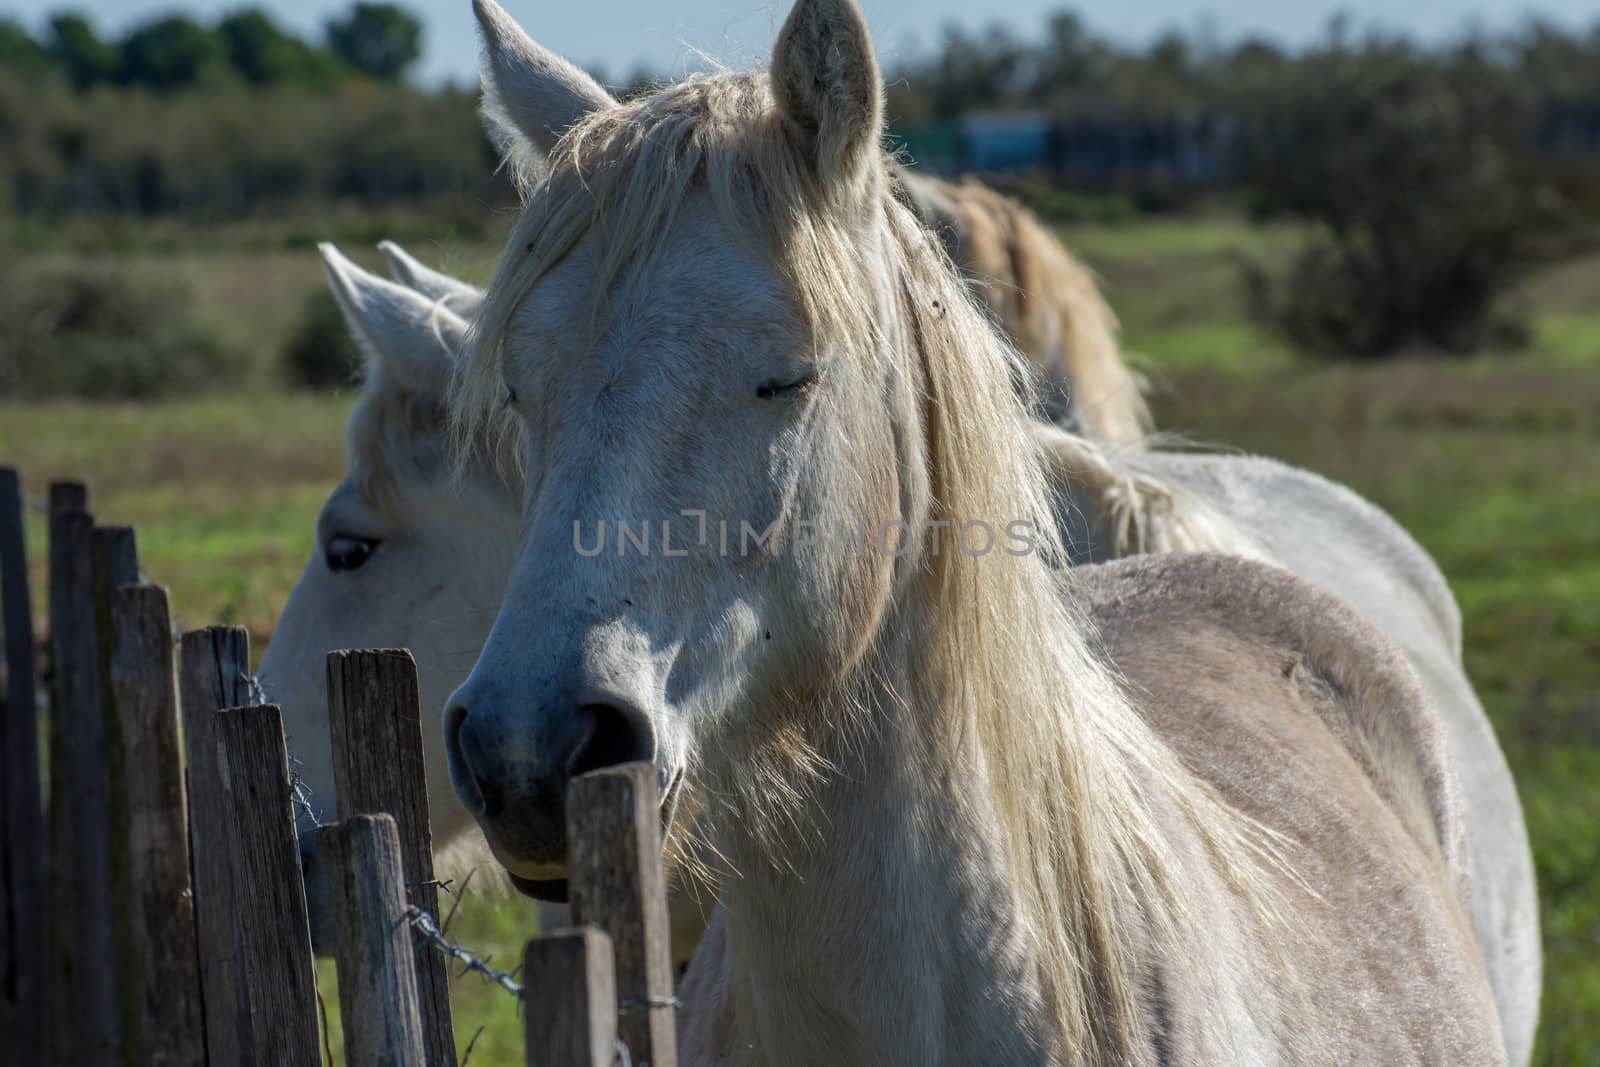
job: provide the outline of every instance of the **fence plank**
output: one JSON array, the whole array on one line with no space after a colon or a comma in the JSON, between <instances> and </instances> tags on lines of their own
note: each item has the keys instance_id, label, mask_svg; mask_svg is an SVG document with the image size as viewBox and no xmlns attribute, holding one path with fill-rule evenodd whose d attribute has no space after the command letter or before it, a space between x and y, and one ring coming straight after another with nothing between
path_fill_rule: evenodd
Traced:
<instances>
[{"instance_id":1,"label":"fence plank","mask_svg":"<svg viewBox=\"0 0 1600 1067\"><path fill-rule=\"evenodd\" d=\"M337 808L341 818L370 813L388 813L396 820L408 899L437 922L440 918L433 863L416 666L409 652L403 650L340 650L327 654L327 677ZM416 953L416 979L428 1063L440 1067L455 1067L455 1054L446 964L443 958L432 951Z\"/></svg>"},{"instance_id":2,"label":"fence plank","mask_svg":"<svg viewBox=\"0 0 1600 1067\"><path fill-rule=\"evenodd\" d=\"M50 516L73 511L88 511L88 499L87 488L84 483L73 481L53 481L49 487L48 510Z\"/></svg>"},{"instance_id":3,"label":"fence plank","mask_svg":"<svg viewBox=\"0 0 1600 1067\"><path fill-rule=\"evenodd\" d=\"M68 805L56 795L65 776L60 684L53 617L47 642L48 665L46 671L50 707L47 721L48 777L44 784L48 793L46 851L46 1019L47 1063L73 1062L82 1054L79 1044L85 1033L77 1026L75 993L84 962L74 954L76 901L69 846L72 839ZM66 537L60 526L64 515L87 511L87 489L82 483L57 481L49 485L47 551L48 571L47 608L54 617L59 580L55 558L57 541Z\"/></svg>"},{"instance_id":4,"label":"fence plank","mask_svg":"<svg viewBox=\"0 0 1600 1067\"><path fill-rule=\"evenodd\" d=\"M36 661L24 531L22 489L17 470L0 467L0 623L5 636L6 700L0 724L0 800L4 814L0 829L0 976L0 1048L6 1048L14 1067L37 1067L44 1062L44 832L39 761Z\"/></svg>"},{"instance_id":5,"label":"fence plank","mask_svg":"<svg viewBox=\"0 0 1600 1067\"><path fill-rule=\"evenodd\" d=\"M187 769L190 852L206 1049L211 1065L259 1063L252 1053L254 1040L244 974L240 927L235 920L239 908L228 851L233 831L224 805L208 801L221 795L217 759L216 712L250 703L248 633L241 627L212 627L183 633L180 643L179 688L184 737L189 757Z\"/></svg>"},{"instance_id":6,"label":"fence plank","mask_svg":"<svg viewBox=\"0 0 1600 1067\"><path fill-rule=\"evenodd\" d=\"M387 814L355 815L323 828L318 843L327 851L341 1013L348 1067L423 1067L426 1062L420 1018L412 931L408 922L400 840L395 820Z\"/></svg>"},{"instance_id":7,"label":"fence plank","mask_svg":"<svg viewBox=\"0 0 1600 1067\"><path fill-rule=\"evenodd\" d=\"M98 687L101 700L101 722L106 770L105 782L110 831L109 842L111 916L116 948L115 966L119 1005L119 1027L125 1049L132 1055L132 1037L138 1025L139 1007L130 992L140 965L134 943L134 886L130 869L126 815L128 809L121 736L111 672L113 638L112 605L114 591L121 586L139 581L139 572L134 533L129 526L95 526L92 536L92 565Z\"/></svg>"},{"instance_id":8,"label":"fence plank","mask_svg":"<svg viewBox=\"0 0 1600 1067\"><path fill-rule=\"evenodd\" d=\"M48 997L53 1062L110 1063L121 1058L116 980L117 947L112 916L111 833L103 706L100 690L93 579L93 518L70 505L85 499L81 485L61 483L51 486L50 619L55 698L51 720L51 802L50 893L53 976L58 989Z\"/></svg>"},{"instance_id":9,"label":"fence plank","mask_svg":"<svg viewBox=\"0 0 1600 1067\"><path fill-rule=\"evenodd\" d=\"M110 674L119 726L123 802L121 825L127 841L128 898L121 903L128 916L134 964L124 976L123 1002L133 1006L132 1025L124 1036L133 1062L168 1067L204 1067L205 1059L190 877L171 619L166 592L156 585L137 584L120 586L112 596L110 620L112 638Z\"/></svg>"},{"instance_id":10,"label":"fence plank","mask_svg":"<svg viewBox=\"0 0 1600 1067\"><path fill-rule=\"evenodd\" d=\"M567 796L570 907L574 923L595 925L609 933L614 947L617 994L620 1006L619 1031L635 1062L647 1062L654 1067L675 1067L676 1059L670 932L661 859L659 794L653 765L635 762L595 771L574 778Z\"/></svg>"},{"instance_id":11,"label":"fence plank","mask_svg":"<svg viewBox=\"0 0 1600 1067\"><path fill-rule=\"evenodd\" d=\"M220 710L248 706L251 698L249 679L249 633L243 626L211 626L181 634L178 679L181 715L187 753L191 753L214 738L213 713Z\"/></svg>"},{"instance_id":12,"label":"fence plank","mask_svg":"<svg viewBox=\"0 0 1600 1067\"><path fill-rule=\"evenodd\" d=\"M523 999L525 1051L527 1067L613 1067L617 1058L617 1004L612 942L605 932L591 925L582 928L559 930L528 942L524 954L525 995Z\"/></svg>"},{"instance_id":13,"label":"fence plank","mask_svg":"<svg viewBox=\"0 0 1600 1067\"><path fill-rule=\"evenodd\" d=\"M290 794L288 765L279 709L271 704L216 712L212 723L216 745L194 750L194 765L215 764L196 773L193 781L216 781L215 793L192 795L192 806L218 805L227 831L228 862L234 894L238 958L251 1042L235 1063L260 1067L317 1067L319 1060L315 975Z\"/></svg>"}]
</instances>

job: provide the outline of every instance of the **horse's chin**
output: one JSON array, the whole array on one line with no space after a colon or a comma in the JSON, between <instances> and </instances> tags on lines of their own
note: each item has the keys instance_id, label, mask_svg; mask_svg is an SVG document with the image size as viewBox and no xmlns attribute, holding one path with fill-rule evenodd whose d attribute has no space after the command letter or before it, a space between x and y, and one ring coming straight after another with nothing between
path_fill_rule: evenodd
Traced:
<instances>
[{"instance_id":1,"label":"horse's chin","mask_svg":"<svg viewBox=\"0 0 1600 1067\"><path fill-rule=\"evenodd\" d=\"M513 886L524 895L540 901L554 903L568 903L568 880L564 878L543 880L523 878L507 871L509 878Z\"/></svg>"},{"instance_id":2,"label":"horse's chin","mask_svg":"<svg viewBox=\"0 0 1600 1067\"><path fill-rule=\"evenodd\" d=\"M568 897L566 864L559 862L541 862L521 859L495 846L495 842L490 838L491 849L514 888L525 895L546 902L565 902Z\"/></svg>"}]
</instances>

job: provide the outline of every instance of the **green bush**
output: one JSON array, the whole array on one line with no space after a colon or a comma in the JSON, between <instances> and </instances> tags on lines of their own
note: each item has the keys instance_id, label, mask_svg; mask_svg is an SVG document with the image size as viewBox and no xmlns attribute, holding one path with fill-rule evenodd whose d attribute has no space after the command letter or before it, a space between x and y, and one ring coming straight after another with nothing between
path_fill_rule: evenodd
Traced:
<instances>
[{"instance_id":1,"label":"green bush","mask_svg":"<svg viewBox=\"0 0 1600 1067\"><path fill-rule=\"evenodd\" d=\"M1279 284L1253 280L1256 307L1304 349L1373 358L1412 347L1461 354L1525 338L1528 330L1498 299L1537 258L1540 238L1555 218L1550 201L1526 171L1536 106L1515 78L1466 54L1443 59L1417 54L1405 45L1370 43L1359 49L1338 45L1306 59L1255 100L1244 138L1244 173L1261 213L1312 222L1315 234Z\"/></svg>"},{"instance_id":2,"label":"green bush","mask_svg":"<svg viewBox=\"0 0 1600 1067\"><path fill-rule=\"evenodd\" d=\"M181 284L140 279L123 271L93 266L74 265L9 270L0 275L0 393L31 398L68 396L96 400L139 400L237 385L247 368L242 354L230 350L194 319L191 293Z\"/></svg>"},{"instance_id":3,"label":"green bush","mask_svg":"<svg viewBox=\"0 0 1600 1067\"><path fill-rule=\"evenodd\" d=\"M282 352L283 375L291 386L309 388L328 388L351 384L357 379L360 368L360 357L343 316L332 296L324 289L319 289L306 301L299 323Z\"/></svg>"}]
</instances>

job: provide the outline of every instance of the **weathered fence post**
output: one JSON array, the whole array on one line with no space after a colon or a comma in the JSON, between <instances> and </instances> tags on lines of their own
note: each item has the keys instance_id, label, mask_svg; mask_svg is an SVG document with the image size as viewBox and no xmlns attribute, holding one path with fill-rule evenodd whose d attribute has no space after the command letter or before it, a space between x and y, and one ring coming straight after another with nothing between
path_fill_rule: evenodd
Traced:
<instances>
[{"instance_id":1,"label":"weathered fence post","mask_svg":"<svg viewBox=\"0 0 1600 1067\"><path fill-rule=\"evenodd\" d=\"M117 588L140 580L134 531L128 526L96 526L92 534L92 562L98 686L101 702L101 725L106 766L105 783L110 832L109 853L113 935L115 939L116 986L119 996L119 1029L126 1054L133 1056L132 1036L138 1025L138 1006L130 991L138 965L132 926L137 920L132 909L133 891L126 820L127 802L121 732L111 674L113 639L112 602Z\"/></svg>"},{"instance_id":2,"label":"weathered fence post","mask_svg":"<svg viewBox=\"0 0 1600 1067\"><path fill-rule=\"evenodd\" d=\"M78 483L56 483L51 486L50 541L50 625L55 696L51 719L50 924L53 991L48 994L52 1063L112 1063L121 1058L116 975L117 950L112 915L111 834L103 707L100 691L93 580L93 518L83 509L87 494Z\"/></svg>"},{"instance_id":3,"label":"weathered fence post","mask_svg":"<svg viewBox=\"0 0 1600 1067\"><path fill-rule=\"evenodd\" d=\"M212 626L184 632L179 639L178 688L181 721L186 754L192 761L195 751L216 744L215 712L249 706L252 698L248 631L240 626Z\"/></svg>"},{"instance_id":4,"label":"weathered fence post","mask_svg":"<svg viewBox=\"0 0 1600 1067\"><path fill-rule=\"evenodd\" d=\"M395 821L389 814L355 815L321 829L320 846L327 851L341 1013L348 1067L422 1067L426 1064L416 982L415 954L403 878L400 841Z\"/></svg>"},{"instance_id":5,"label":"weathered fence post","mask_svg":"<svg viewBox=\"0 0 1600 1067\"><path fill-rule=\"evenodd\" d=\"M232 888L235 973L241 983L238 1028L240 1056L228 1062L250 1067L318 1067L320 1061L315 978L290 791L288 766L279 708L265 705L216 712L212 720L214 743L198 745L191 750L191 810L215 807L216 825L226 834L227 879ZM215 784L202 792L199 783Z\"/></svg>"},{"instance_id":6,"label":"weathered fence post","mask_svg":"<svg viewBox=\"0 0 1600 1067\"><path fill-rule=\"evenodd\" d=\"M557 931L529 941L525 949L523 969L525 994L523 1000L526 1067L613 1067L617 1060L617 1000L612 941L603 930L590 926Z\"/></svg>"},{"instance_id":7,"label":"weathered fence post","mask_svg":"<svg viewBox=\"0 0 1600 1067\"><path fill-rule=\"evenodd\" d=\"M212 1065L260 1063L253 1053L250 1009L242 967L241 929L235 920L239 909L228 848L234 830L224 805L213 802L223 791L218 777L216 715L221 710L250 704L248 633L241 627L213 627L184 633L180 641L179 689L184 738L189 756L187 772L190 856L195 903L196 938L208 1059Z\"/></svg>"},{"instance_id":8,"label":"weathered fence post","mask_svg":"<svg viewBox=\"0 0 1600 1067\"><path fill-rule=\"evenodd\" d=\"M133 1062L168 1067L202 1067L206 1064L191 889L181 749L170 615L165 590L153 585L136 584L119 587L112 596L110 674L121 739L115 754L121 757L122 808L118 825L127 840L127 895L122 901L133 954L122 995L132 1009L124 1038Z\"/></svg>"},{"instance_id":9,"label":"weathered fence post","mask_svg":"<svg viewBox=\"0 0 1600 1067\"><path fill-rule=\"evenodd\" d=\"M403 871L410 902L439 922L438 889L434 875L416 667L408 650L342 650L327 654L327 678L337 809L342 820L360 814L387 813L395 819L400 842ZM427 1062L436 1067L455 1067L455 1052L445 959L431 951L415 953L416 976Z\"/></svg>"},{"instance_id":10,"label":"weathered fence post","mask_svg":"<svg viewBox=\"0 0 1600 1067\"><path fill-rule=\"evenodd\" d=\"M20 478L13 468L0 468L0 616L5 637L6 701L0 721L0 802L3 806L3 821L0 825L0 977L0 1048L7 1049L16 1067L39 1067L44 1061L44 830L38 752L36 689L36 657L28 580Z\"/></svg>"},{"instance_id":11,"label":"weathered fence post","mask_svg":"<svg viewBox=\"0 0 1600 1067\"><path fill-rule=\"evenodd\" d=\"M659 793L653 764L632 763L590 772L573 779L567 795L567 826L570 905L574 923L595 925L609 933L614 947L620 1034L636 1063L647 1062L653 1067L676 1067L674 1003L669 924L661 856Z\"/></svg>"}]
</instances>

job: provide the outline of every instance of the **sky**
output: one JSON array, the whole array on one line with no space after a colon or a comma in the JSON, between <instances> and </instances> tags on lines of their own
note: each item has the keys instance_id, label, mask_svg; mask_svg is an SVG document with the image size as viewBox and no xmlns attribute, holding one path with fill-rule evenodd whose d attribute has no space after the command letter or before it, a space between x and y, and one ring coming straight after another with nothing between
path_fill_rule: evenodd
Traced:
<instances>
[{"instance_id":1,"label":"sky","mask_svg":"<svg viewBox=\"0 0 1600 1067\"><path fill-rule=\"evenodd\" d=\"M730 66L749 66L766 56L789 5L778 0L500 0L537 41L617 82L642 65L659 74L680 74L697 66L702 53ZM1119 0L1105 4L1074 4L1095 31L1127 44L1148 41L1165 29L1209 26L1222 41L1257 34L1292 45L1318 37L1335 11L1349 12L1359 25L1374 25L1430 39L1448 37L1474 25L1496 28L1515 25L1533 13L1568 26L1586 26L1600 18L1600 0L1538 0L1531 5L1492 0L1237 0L1208 6L1179 0ZM937 43L940 27L953 22L972 28L1000 20L1022 33L1037 31L1047 14L1068 5L1058 0L862 0L885 66L900 56L915 55ZM118 34L131 23L179 9L207 21L238 7L259 4L301 34L319 37L327 17L347 10L352 0L0 0L0 12L37 28L44 12L68 7L88 13L107 37ZM478 44L469 0L398 0L426 21L425 55L416 76L426 84L475 81Z\"/></svg>"}]
</instances>

